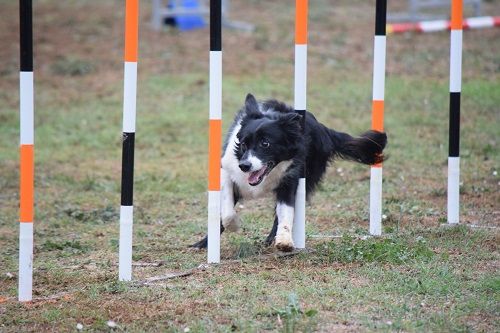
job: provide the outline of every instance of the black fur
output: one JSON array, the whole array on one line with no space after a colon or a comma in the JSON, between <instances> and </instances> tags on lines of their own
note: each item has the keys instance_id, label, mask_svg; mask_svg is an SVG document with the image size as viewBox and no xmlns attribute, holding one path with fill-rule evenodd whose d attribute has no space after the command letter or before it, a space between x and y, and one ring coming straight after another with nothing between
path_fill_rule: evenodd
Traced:
<instances>
[{"instance_id":1,"label":"black fur","mask_svg":"<svg viewBox=\"0 0 500 333\"><path fill-rule=\"evenodd\" d=\"M383 151L387 142L386 133L370 130L357 137L330 129L317 121L313 114L306 112L304 129L302 116L295 112L293 108L281 102L274 100L266 101L259 105L250 93L246 98L245 105L236 116L235 120L228 133L224 146L224 154L234 154L242 171L250 173L246 164L250 154L260 160L267 168L263 177L251 182L249 177L249 184L253 186L261 186L269 172L283 161L291 161L290 165L282 175L277 186L269 190L274 192L277 203L282 203L293 207L299 178L303 173L304 165L306 173L306 191L308 198L312 194L321 180L329 163L338 158L350 160L369 165L380 163L384 161ZM233 151L226 151L232 134L238 124L242 124ZM266 240L267 245L273 242L279 221L276 216L271 232ZM238 184L234 183L234 203L236 204L242 195ZM205 239L192 246L199 248L207 247ZM230 172L243 172L237 169Z\"/></svg>"}]
</instances>

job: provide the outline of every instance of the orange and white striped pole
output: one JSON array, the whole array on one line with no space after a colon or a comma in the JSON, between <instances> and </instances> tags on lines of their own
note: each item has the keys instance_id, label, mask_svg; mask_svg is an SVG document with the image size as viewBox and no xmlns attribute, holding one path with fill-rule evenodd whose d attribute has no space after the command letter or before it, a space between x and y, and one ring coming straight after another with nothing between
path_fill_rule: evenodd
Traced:
<instances>
[{"instance_id":1,"label":"orange and white striped pole","mask_svg":"<svg viewBox=\"0 0 500 333\"><path fill-rule=\"evenodd\" d=\"M220 220L221 208L220 204L221 176L222 128L222 39L221 32L222 11L221 0L210 0L210 32L209 85L209 148L208 153L209 157L208 178L208 206L207 259L208 263L220 263Z\"/></svg>"},{"instance_id":2,"label":"orange and white striped pole","mask_svg":"<svg viewBox=\"0 0 500 333\"><path fill-rule=\"evenodd\" d=\"M449 112L450 116L449 125L449 146L448 169L447 213L448 223L453 224L459 223L459 194L460 172L459 142L460 140L460 110L461 90L462 66L463 14L463 0L452 0L451 9L451 23L450 46L450 95Z\"/></svg>"},{"instance_id":3,"label":"orange and white striped pole","mask_svg":"<svg viewBox=\"0 0 500 333\"><path fill-rule=\"evenodd\" d=\"M294 90L294 107L296 112L302 115L302 129L304 134L305 129L306 107L307 83L307 36L308 0L296 0L295 33L295 57ZM297 186L294 214L294 224L292 230L293 239L295 248L300 249L305 248L305 240L306 236L305 232L306 210L306 165L304 165L302 174L299 180L298 188Z\"/></svg>"},{"instance_id":4,"label":"orange and white striped pole","mask_svg":"<svg viewBox=\"0 0 500 333\"><path fill-rule=\"evenodd\" d=\"M374 56L372 108L372 129L380 131L383 131L384 117L385 74L386 50L386 18L387 0L376 0L376 7L375 31L374 44ZM370 234L377 236L382 234L382 226L381 222L382 216L382 163L371 166L370 189L370 225L369 230Z\"/></svg>"},{"instance_id":5,"label":"orange and white striped pole","mask_svg":"<svg viewBox=\"0 0 500 333\"><path fill-rule=\"evenodd\" d=\"M136 115L137 77L138 45L138 33L139 5L138 0L126 0L125 21L124 73L123 128L122 168L121 189L120 224L119 247L119 281L130 281L132 278L132 247L133 225L133 184L134 162L134 154Z\"/></svg>"},{"instance_id":6,"label":"orange and white striped pole","mask_svg":"<svg viewBox=\"0 0 500 333\"><path fill-rule=\"evenodd\" d=\"M34 93L33 70L33 38L32 15L32 0L19 0L20 16L20 220L19 263L18 300L23 301L32 301L33 245L34 198Z\"/></svg>"}]
</instances>

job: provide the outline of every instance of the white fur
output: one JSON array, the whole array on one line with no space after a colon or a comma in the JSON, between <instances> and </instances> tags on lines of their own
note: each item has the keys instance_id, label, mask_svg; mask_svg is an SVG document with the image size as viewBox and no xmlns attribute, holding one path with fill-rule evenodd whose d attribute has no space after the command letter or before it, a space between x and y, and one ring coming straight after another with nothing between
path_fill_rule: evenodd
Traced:
<instances>
[{"instance_id":1,"label":"white fur","mask_svg":"<svg viewBox=\"0 0 500 333\"><path fill-rule=\"evenodd\" d=\"M227 231L232 231L237 232L240 228L240 220L234 208L235 202L234 203L233 187L233 183L227 172L222 167L221 172L221 212L222 224Z\"/></svg>"},{"instance_id":2,"label":"white fur","mask_svg":"<svg viewBox=\"0 0 500 333\"><path fill-rule=\"evenodd\" d=\"M255 156L250 152L247 159L251 164L251 167L250 171L252 172L260 170L264 165L260 159Z\"/></svg>"},{"instance_id":3,"label":"white fur","mask_svg":"<svg viewBox=\"0 0 500 333\"><path fill-rule=\"evenodd\" d=\"M277 232L275 240L275 244L278 249L290 249L294 247L292 236L292 231L294 216L294 207L283 203L278 203L276 209L276 214L278 218L278 225Z\"/></svg>"}]
</instances>

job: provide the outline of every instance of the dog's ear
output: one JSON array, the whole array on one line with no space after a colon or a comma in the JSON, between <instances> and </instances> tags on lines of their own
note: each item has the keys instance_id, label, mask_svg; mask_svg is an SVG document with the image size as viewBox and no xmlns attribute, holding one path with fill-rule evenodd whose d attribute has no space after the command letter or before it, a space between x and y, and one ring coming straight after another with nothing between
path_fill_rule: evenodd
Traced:
<instances>
[{"instance_id":1,"label":"dog's ear","mask_svg":"<svg viewBox=\"0 0 500 333\"><path fill-rule=\"evenodd\" d=\"M277 120L277 122L281 129L285 134L285 138L286 142L290 149L295 148L298 142L303 139L302 130L302 121L303 117L299 114L294 112L289 112L281 115Z\"/></svg>"},{"instance_id":2,"label":"dog's ear","mask_svg":"<svg viewBox=\"0 0 500 333\"><path fill-rule=\"evenodd\" d=\"M248 93L245 100L245 110L248 116L252 116L252 117L256 118L261 116L259 109L258 103L254 96L250 93Z\"/></svg>"},{"instance_id":3,"label":"dog's ear","mask_svg":"<svg viewBox=\"0 0 500 333\"><path fill-rule=\"evenodd\" d=\"M299 113L291 112L282 115L279 120L280 123L288 127L298 128L302 128L302 119L303 117Z\"/></svg>"}]
</instances>

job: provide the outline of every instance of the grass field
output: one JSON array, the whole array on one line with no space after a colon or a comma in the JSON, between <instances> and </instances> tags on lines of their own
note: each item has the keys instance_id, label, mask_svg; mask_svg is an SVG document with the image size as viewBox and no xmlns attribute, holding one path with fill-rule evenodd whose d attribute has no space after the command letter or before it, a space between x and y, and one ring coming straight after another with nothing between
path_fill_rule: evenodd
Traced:
<instances>
[{"instance_id":1,"label":"grass field","mask_svg":"<svg viewBox=\"0 0 500 333\"><path fill-rule=\"evenodd\" d=\"M248 332L352 332L377 331L498 332L500 328L500 199L499 154L500 112L500 30L489 29L464 32L461 163L461 226L454 228L440 226L446 222L446 189L448 122L449 33L389 36L387 44L386 121L389 159L384 167L384 237L366 239L368 219L369 168L341 160L332 165L307 210L307 252L287 257L261 245L272 224L273 206L265 201L245 202L242 207L243 232L222 235L222 265L204 266L207 253L186 248L204 235L206 228L206 199L208 116L208 29L183 33L172 30L153 32L149 27L149 1L141 2L138 107L136 140L134 254L134 281L166 274L186 273L178 277L149 284L117 282L118 230L121 163L123 12L122 1L35 1L35 114L36 196L34 278L34 302L23 304L17 302L19 143L18 88L18 10L16 1L0 1L0 157L0 332L75 331L79 322L85 331ZM327 126L355 134L370 128L374 1L310 1L308 108ZM223 118L226 129L248 91L263 99L271 97L293 103L293 6L280 1L232 1L232 18L256 24L254 34L224 30ZM484 1L484 13L500 14L499 1ZM113 321L118 327L111 329L107 321ZM402 10L391 2L391 11Z\"/></svg>"}]
</instances>

